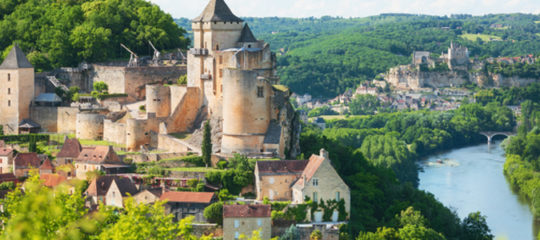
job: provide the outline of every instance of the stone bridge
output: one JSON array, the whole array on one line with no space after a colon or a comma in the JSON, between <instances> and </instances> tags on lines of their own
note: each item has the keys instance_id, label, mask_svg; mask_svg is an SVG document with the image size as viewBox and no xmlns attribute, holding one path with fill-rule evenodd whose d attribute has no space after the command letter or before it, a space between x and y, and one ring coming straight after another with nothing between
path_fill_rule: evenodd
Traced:
<instances>
[{"instance_id":1,"label":"stone bridge","mask_svg":"<svg viewBox=\"0 0 540 240\"><path fill-rule=\"evenodd\" d=\"M480 134L486 136L489 144L492 142L492 138L498 135L501 135L509 137L515 135L515 133L513 132L505 132L487 131L483 131L485 132L480 132Z\"/></svg>"}]
</instances>

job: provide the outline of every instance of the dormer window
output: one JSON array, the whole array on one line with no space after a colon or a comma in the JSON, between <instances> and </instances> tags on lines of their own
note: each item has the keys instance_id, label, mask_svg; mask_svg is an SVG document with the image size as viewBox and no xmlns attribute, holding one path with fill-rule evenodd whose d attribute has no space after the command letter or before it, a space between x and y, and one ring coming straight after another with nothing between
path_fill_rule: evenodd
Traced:
<instances>
[{"instance_id":1,"label":"dormer window","mask_svg":"<svg viewBox=\"0 0 540 240\"><path fill-rule=\"evenodd\" d=\"M313 186L318 186L318 179L314 178L313 177L312 182Z\"/></svg>"}]
</instances>

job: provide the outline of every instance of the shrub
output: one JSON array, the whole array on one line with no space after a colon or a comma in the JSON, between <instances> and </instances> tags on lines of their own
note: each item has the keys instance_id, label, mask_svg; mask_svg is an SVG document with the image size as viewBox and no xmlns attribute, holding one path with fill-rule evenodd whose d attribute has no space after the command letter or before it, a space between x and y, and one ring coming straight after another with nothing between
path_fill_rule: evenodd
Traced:
<instances>
[{"instance_id":1,"label":"shrub","mask_svg":"<svg viewBox=\"0 0 540 240\"><path fill-rule=\"evenodd\" d=\"M223 223L223 202L217 202L212 204L205 208L203 214L204 216L207 220L208 221L212 223L217 223L218 225L222 225Z\"/></svg>"}]
</instances>

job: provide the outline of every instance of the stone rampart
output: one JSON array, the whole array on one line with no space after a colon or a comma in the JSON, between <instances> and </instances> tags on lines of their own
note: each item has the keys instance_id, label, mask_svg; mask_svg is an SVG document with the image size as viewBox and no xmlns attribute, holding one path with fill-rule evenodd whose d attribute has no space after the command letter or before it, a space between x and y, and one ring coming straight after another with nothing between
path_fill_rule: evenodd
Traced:
<instances>
[{"instance_id":1,"label":"stone rampart","mask_svg":"<svg viewBox=\"0 0 540 240\"><path fill-rule=\"evenodd\" d=\"M77 114L80 110L78 108L68 107L61 107L39 106L33 106L31 109L31 119L42 126L42 131L48 132L71 133L76 133L76 124Z\"/></svg>"},{"instance_id":2,"label":"stone rampart","mask_svg":"<svg viewBox=\"0 0 540 240\"><path fill-rule=\"evenodd\" d=\"M103 140L116 143L122 145L126 145L126 125L125 123L115 122L109 119L105 119L104 122L104 131L103 129L104 135Z\"/></svg>"}]
</instances>

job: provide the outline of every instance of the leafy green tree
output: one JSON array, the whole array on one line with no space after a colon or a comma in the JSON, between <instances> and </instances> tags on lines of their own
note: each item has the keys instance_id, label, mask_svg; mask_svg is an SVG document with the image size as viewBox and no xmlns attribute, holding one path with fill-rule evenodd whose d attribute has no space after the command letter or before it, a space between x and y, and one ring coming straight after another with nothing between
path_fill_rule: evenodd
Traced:
<instances>
[{"instance_id":1,"label":"leafy green tree","mask_svg":"<svg viewBox=\"0 0 540 240\"><path fill-rule=\"evenodd\" d=\"M35 135L36 134L30 134L29 139L29 146L28 151L31 152L37 152L37 139Z\"/></svg>"},{"instance_id":2,"label":"leafy green tree","mask_svg":"<svg viewBox=\"0 0 540 240\"><path fill-rule=\"evenodd\" d=\"M469 214L463 221L464 239L479 240L488 240L493 239L494 236L491 233L486 221L486 218L479 213L481 212L475 212Z\"/></svg>"},{"instance_id":3,"label":"leafy green tree","mask_svg":"<svg viewBox=\"0 0 540 240\"><path fill-rule=\"evenodd\" d=\"M211 128L209 120L207 120L204 125L204 129L203 136L202 145L201 147L203 160L206 166L206 167L211 166L212 147L211 132Z\"/></svg>"},{"instance_id":4,"label":"leafy green tree","mask_svg":"<svg viewBox=\"0 0 540 240\"><path fill-rule=\"evenodd\" d=\"M214 223L221 225L223 224L223 202L220 201L212 204L205 208L203 214L204 216L209 222Z\"/></svg>"},{"instance_id":5,"label":"leafy green tree","mask_svg":"<svg viewBox=\"0 0 540 240\"><path fill-rule=\"evenodd\" d=\"M406 210L402 211L399 217L399 221L401 226L411 225L425 227L427 220L422 215L419 211L415 211L413 207L408 207Z\"/></svg>"},{"instance_id":6,"label":"leafy green tree","mask_svg":"<svg viewBox=\"0 0 540 240\"><path fill-rule=\"evenodd\" d=\"M98 92L100 93L107 92L108 90L108 86L105 82L97 81L99 82L94 82L93 85L93 89Z\"/></svg>"},{"instance_id":7,"label":"leafy green tree","mask_svg":"<svg viewBox=\"0 0 540 240\"><path fill-rule=\"evenodd\" d=\"M310 235L310 240L322 240L322 234L320 230L314 230Z\"/></svg>"}]
</instances>

